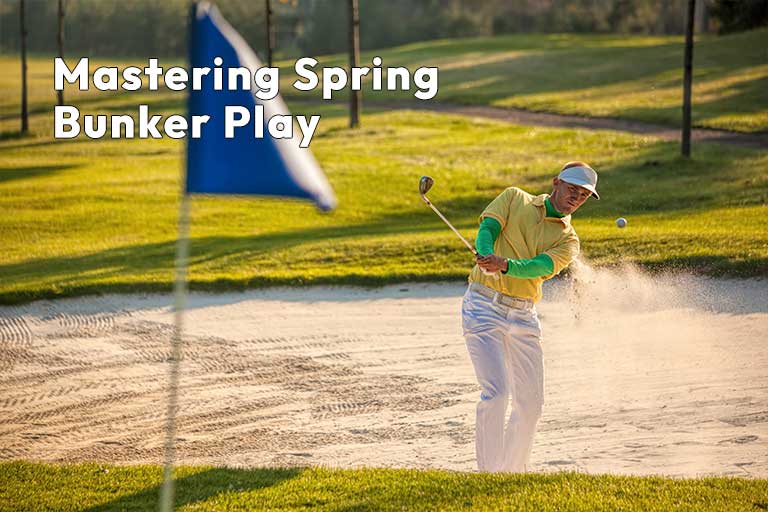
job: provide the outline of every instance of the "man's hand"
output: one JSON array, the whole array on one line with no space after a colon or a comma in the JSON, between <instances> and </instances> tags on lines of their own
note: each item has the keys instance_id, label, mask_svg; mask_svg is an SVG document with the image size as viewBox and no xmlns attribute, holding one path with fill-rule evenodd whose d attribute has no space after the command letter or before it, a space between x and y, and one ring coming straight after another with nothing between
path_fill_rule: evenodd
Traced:
<instances>
[{"instance_id":1,"label":"man's hand","mask_svg":"<svg viewBox=\"0 0 768 512\"><path fill-rule=\"evenodd\" d=\"M481 269L489 273L506 272L508 268L508 263L507 259L493 254L491 254L484 256L478 256L476 260Z\"/></svg>"}]
</instances>

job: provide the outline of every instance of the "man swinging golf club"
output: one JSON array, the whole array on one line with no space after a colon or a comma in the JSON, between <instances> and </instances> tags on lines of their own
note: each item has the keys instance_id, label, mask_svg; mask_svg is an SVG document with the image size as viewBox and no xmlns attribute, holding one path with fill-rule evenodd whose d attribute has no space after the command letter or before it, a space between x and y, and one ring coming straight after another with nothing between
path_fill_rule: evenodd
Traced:
<instances>
[{"instance_id":1,"label":"man swinging golf club","mask_svg":"<svg viewBox=\"0 0 768 512\"><path fill-rule=\"evenodd\" d=\"M556 275L575 259L579 252L579 240L569 218L590 196L600 199L596 190L597 173L584 162L568 162L553 180L552 193L535 196L515 187L508 188L489 204L480 217L481 223L476 239L477 263L469 275L469 286L463 298L462 311L463 332L478 381L482 389L476 412L476 453L478 470L492 472L522 472L527 470L534 434L543 406L543 358L541 344L541 329L535 308L542 295L542 282ZM506 418L507 406L511 404L511 414Z\"/></svg>"}]
</instances>

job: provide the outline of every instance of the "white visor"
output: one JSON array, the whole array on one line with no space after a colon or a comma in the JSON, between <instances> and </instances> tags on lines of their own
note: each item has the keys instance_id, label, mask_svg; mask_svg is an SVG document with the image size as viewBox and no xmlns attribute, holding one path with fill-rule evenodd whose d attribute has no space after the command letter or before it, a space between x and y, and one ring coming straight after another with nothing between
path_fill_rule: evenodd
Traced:
<instances>
[{"instance_id":1,"label":"white visor","mask_svg":"<svg viewBox=\"0 0 768 512\"><path fill-rule=\"evenodd\" d=\"M595 198L599 200L600 198L596 190L597 180L597 174L592 168L581 166L566 168L559 174L558 178L568 183L582 187L590 191Z\"/></svg>"}]
</instances>

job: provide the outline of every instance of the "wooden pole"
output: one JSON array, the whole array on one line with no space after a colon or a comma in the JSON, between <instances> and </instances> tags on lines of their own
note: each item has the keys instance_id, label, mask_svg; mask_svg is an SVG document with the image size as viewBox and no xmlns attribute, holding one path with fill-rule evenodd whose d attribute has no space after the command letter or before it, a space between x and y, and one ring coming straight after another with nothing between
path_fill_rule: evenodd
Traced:
<instances>
[{"instance_id":1,"label":"wooden pole","mask_svg":"<svg viewBox=\"0 0 768 512\"><path fill-rule=\"evenodd\" d=\"M273 51L275 44L275 37L273 23L273 13L270 0L266 0L266 36L267 58L267 63L268 67L272 67Z\"/></svg>"},{"instance_id":2,"label":"wooden pole","mask_svg":"<svg viewBox=\"0 0 768 512\"><path fill-rule=\"evenodd\" d=\"M349 18L349 50L350 68L359 67L359 23L358 0L349 0L348 4ZM360 115L362 108L362 92L350 90L350 128L355 128L360 126ZM350 69L350 76L352 74Z\"/></svg>"},{"instance_id":3,"label":"wooden pole","mask_svg":"<svg viewBox=\"0 0 768 512\"><path fill-rule=\"evenodd\" d=\"M21 134L26 134L29 130L28 115L27 92L27 67L26 50L27 34L25 18L25 0L20 0L20 33L21 41L22 86L21 109Z\"/></svg>"},{"instance_id":4,"label":"wooden pole","mask_svg":"<svg viewBox=\"0 0 768 512\"><path fill-rule=\"evenodd\" d=\"M58 49L58 58L63 59L64 30L64 0L58 0L58 31L57 35ZM63 89L58 91L57 90L58 105L63 107L64 103L64 94Z\"/></svg>"},{"instance_id":5,"label":"wooden pole","mask_svg":"<svg viewBox=\"0 0 768 512\"><path fill-rule=\"evenodd\" d=\"M690 157L691 147L691 107L692 85L693 34L695 7L695 0L689 0L688 4L686 24L686 35L684 61L684 80L683 103L683 113L682 136L681 148L682 156L686 157Z\"/></svg>"}]
</instances>

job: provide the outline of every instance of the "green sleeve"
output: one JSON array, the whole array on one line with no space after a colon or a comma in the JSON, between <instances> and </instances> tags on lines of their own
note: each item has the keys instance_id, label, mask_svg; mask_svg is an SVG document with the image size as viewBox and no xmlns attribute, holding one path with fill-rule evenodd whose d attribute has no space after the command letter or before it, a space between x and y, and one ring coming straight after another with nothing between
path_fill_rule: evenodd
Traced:
<instances>
[{"instance_id":1,"label":"green sleeve","mask_svg":"<svg viewBox=\"0 0 768 512\"><path fill-rule=\"evenodd\" d=\"M549 275L554 272L554 263L549 255L542 253L531 259L524 259L518 260L512 259L508 259L508 270L505 275L513 277L530 279ZM495 218L489 217L484 217L479 228L475 242L476 249L479 255L484 256L493 253L495 242L501 231L501 225Z\"/></svg>"},{"instance_id":2,"label":"green sleeve","mask_svg":"<svg viewBox=\"0 0 768 512\"><path fill-rule=\"evenodd\" d=\"M508 259L508 268L506 275L513 277L530 279L550 275L554 272L554 263L552 259L549 255L542 253L531 259L522 259L518 260L512 259Z\"/></svg>"},{"instance_id":3,"label":"green sleeve","mask_svg":"<svg viewBox=\"0 0 768 512\"><path fill-rule=\"evenodd\" d=\"M501 224L495 219L491 217L485 217L482 221L476 237L475 244L476 249L479 255L484 256L493 253L495 242L501 231Z\"/></svg>"}]
</instances>

